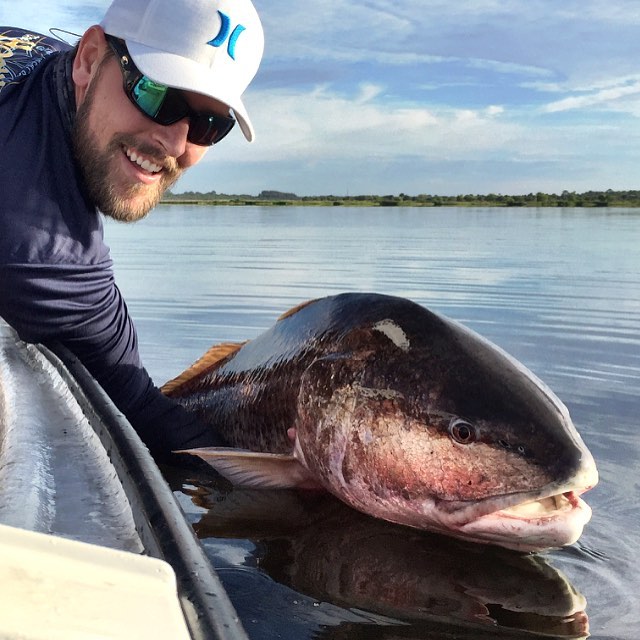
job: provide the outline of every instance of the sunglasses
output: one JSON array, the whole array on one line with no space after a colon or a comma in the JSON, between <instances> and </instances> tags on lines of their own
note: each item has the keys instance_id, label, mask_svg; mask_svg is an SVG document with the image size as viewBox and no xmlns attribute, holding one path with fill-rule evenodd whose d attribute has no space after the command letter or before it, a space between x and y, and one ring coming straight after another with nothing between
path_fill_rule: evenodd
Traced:
<instances>
[{"instance_id":1,"label":"sunglasses","mask_svg":"<svg viewBox=\"0 0 640 640\"><path fill-rule=\"evenodd\" d=\"M112 36L106 36L107 41L118 59L123 77L123 83L125 94L138 110L155 122L167 126L186 118L190 119L187 140L191 143L202 146L210 146L222 140L231 130L236 120L230 116L196 111L190 107L181 91L156 82L141 73L132 60L124 41Z\"/></svg>"}]
</instances>

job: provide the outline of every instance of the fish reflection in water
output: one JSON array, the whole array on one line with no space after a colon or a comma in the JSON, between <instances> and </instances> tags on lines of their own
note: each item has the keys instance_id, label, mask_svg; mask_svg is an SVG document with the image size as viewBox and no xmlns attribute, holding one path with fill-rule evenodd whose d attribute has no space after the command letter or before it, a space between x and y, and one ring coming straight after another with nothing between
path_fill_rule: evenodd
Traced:
<instances>
[{"instance_id":1,"label":"fish reflection in water","mask_svg":"<svg viewBox=\"0 0 640 640\"><path fill-rule=\"evenodd\" d=\"M439 637L471 638L510 637L529 635L560 638L584 638L588 636L588 619L585 613L586 601L560 572L549 564L544 555L526 555L495 547L486 547L404 527L373 518L351 509L330 495L310 492L231 489L223 479L218 484L210 479L202 484L194 483L180 488L198 507L207 509L193 526L199 538L251 538L261 549L258 567L275 581L311 598L350 610L366 611L389 618L392 626L345 624L325 629L317 638L424 638L437 631Z\"/></svg>"}]
</instances>

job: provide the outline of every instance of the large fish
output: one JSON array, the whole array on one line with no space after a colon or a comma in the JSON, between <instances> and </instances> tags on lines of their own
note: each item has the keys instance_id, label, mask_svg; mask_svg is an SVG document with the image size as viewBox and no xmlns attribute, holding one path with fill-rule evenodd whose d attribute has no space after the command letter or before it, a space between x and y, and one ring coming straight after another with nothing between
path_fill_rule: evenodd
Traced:
<instances>
[{"instance_id":1,"label":"large fish","mask_svg":"<svg viewBox=\"0 0 640 640\"><path fill-rule=\"evenodd\" d=\"M369 293L348 293L308 302L285 313L271 328L250 342L215 347L183 374L166 384L163 390L213 426L237 450L221 448L191 450L236 484L257 487L322 487L353 507L377 518L466 539L530 552L570 544L578 539L592 512L579 495L594 486L598 479L595 463L572 423L565 405L537 377L498 347L459 324L406 299Z\"/></svg>"}]
</instances>

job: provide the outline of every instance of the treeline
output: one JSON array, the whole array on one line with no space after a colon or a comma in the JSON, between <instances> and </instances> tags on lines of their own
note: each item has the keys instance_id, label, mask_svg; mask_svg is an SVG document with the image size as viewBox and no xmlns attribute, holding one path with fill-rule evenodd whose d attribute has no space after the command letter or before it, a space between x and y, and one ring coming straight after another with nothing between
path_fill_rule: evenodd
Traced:
<instances>
[{"instance_id":1,"label":"treeline","mask_svg":"<svg viewBox=\"0 0 640 640\"><path fill-rule=\"evenodd\" d=\"M258 195L237 195L218 193L214 191L204 193L191 191L178 194L167 192L162 202L200 203L205 204L237 204L250 205L263 204L286 205L291 204L326 205L411 206L459 206L550 207L640 207L640 190L618 191L589 191L582 193L564 191L560 194L534 193L523 195L507 195L490 193L485 195L473 194L446 196L423 194L413 196L402 193L398 195L366 195L344 196L329 195L315 196L298 196L294 193L271 190L264 190Z\"/></svg>"}]
</instances>

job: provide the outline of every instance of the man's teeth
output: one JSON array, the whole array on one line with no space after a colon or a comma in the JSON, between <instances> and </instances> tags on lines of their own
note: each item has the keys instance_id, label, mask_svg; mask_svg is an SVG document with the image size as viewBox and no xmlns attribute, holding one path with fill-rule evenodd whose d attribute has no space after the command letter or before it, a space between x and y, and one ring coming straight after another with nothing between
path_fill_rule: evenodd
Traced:
<instances>
[{"instance_id":1,"label":"man's teeth","mask_svg":"<svg viewBox=\"0 0 640 640\"><path fill-rule=\"evenodd\" d=\"M157 165L148 160L143 158L139 156L133 151L127 149L126 152L127 155L131 161L136 163L143 169L147 171L152 173L156 173L162 170L162 166Z\"/></svg>"}]
</instances>

